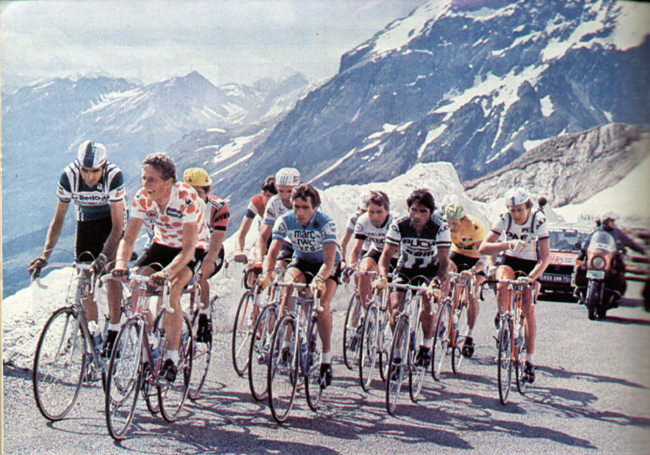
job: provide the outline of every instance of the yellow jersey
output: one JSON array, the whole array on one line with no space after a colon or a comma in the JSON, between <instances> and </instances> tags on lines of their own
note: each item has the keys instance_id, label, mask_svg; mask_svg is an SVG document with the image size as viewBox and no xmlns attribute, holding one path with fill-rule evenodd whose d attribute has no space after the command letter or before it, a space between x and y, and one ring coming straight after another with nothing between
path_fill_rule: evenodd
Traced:
<instances>
[{"instance_id":1,"label":"yellow jersey","mask_svg":"<svg viewBox=\"0 0 650 455\"><path fill-rule=\"evenodd\" d=\"M461 221L461 225L459 230L455 232L451 232L451 238L452 242L451 251L468 257L477 258L479 257L478 248L485 235L482 224L477 218L467 214Z\"/></svg>"}]
</instances>

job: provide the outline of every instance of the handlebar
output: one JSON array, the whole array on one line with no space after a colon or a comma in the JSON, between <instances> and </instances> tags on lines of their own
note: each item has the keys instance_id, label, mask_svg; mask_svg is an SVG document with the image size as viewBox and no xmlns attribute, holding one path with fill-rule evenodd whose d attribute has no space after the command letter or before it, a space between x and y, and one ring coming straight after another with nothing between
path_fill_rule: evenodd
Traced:
<instances>
[{"instance_id":1,"label":"handlebar","mask_svg":"<svg viewBox=\"0 0 650 455\"><path fill-rule=\"evenodd\" d=\"M128 279L136 285L140 290L151 293L149 295L156 295L150 291L151 286L149 284L151 277L149 276L137 274L131 274ZM167 312L172 313L176 311L172 308L170 303L171 285L170 281L166 279L162 287L162 301L163 307Z\"/></svg>"},{"instance_id":2,"label":"handlebar","mask_svg":"<svg viewBox=\"0 0 650 455\"><path fill-rule=\"evenodd\" d=\"M520 282L517 280L504 279L502 280L493 279L489 279L484 281L481 285L480 296L481 300L483 300L483 293L484 287L489 286L493 286L499 284L505 284L514 288L514 290L518 292L523 292L525 286L531 287L531 292L534 292L535 285L532 283L529 284Z\"/></svg>"},{"instance_id":3,"label":"handlebar","mask_svg":"<svg viewBox=\"0 0 650 455\"><path fill-rule=\"evenodd\" d=\"M272 286L287 288L308 289L309 285L305 283L300 283L295 282L291 283L274 283ZM313 293L314 307L315 310L320 312L324 310L320 304L320 298L318 297L318 293Z\"/></svg>"}]
</instances>

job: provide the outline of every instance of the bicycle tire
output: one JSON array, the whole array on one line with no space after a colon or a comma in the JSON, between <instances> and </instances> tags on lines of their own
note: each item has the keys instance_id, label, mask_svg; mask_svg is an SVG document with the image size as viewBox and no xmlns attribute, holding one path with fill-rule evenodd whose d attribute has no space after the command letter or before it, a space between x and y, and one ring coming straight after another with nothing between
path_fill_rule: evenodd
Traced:
<instances>
[{"instance_id":1,"label":"bicycle tire","mask_svg":"<svg viewBox=\"0 0 650 455\"><path fill-rule=\"evenodd\" d=\"M343 338L343 356L345 365L349 370L353 370L356 365L358 356L360 336L359 337L358 328L363 321L364 313L363 308L361 304L358 291L355 292L350 300L346 313ZM354 316L355 310L358 315L356 324L354 324Z\"/></svg>"},{"instance_id":2,"label":"bicycle tire","mask_svg":"<svg viewBox=\"0 0 650 455\"><path fill-rule=\"evenodd\" d=\"M122 439L126 433L134 416L141 383L142 362L141 364L142 344L144 325L138 317L134 317L126 322L122 327L116 339L112 353L107 374L107 385L105 397L105 415L109 434L116 440Z\"/></svg>"},{"instance_id":3,"label":"bicycle tire","mask_svg":"<svg viewBox=\"0 0 650 455\"><path fill-rule=\"evenodd\" d=\"M409 339L408 326L408 322L406 318L400 317L396 324L391 349L388 377L386 383L386 407L387 411L390 415L394 415L397 404L408 366ZM399 359L399 363L395 362Z\"/></svg>"},{"instance_id":4,"label":"bicycle tire","mask_svg":"<svg viewBox=\"0 0 650 455\"><path fill-rule=\"evenodd\" d=\"M305 371L303 373L305 377L305 391L308 404L313 411L317 411L320 405L321 400L324 387L321 383L320 371L322 356L322 348L317 325L317 318L313 317L310 333L303 335L308 335L307 342L308 349L306 355Z\"/></svg>"},{"instance_id":5,"label":"bicycle tire","mask_svg":"<svg viewBox=\"0 0 650 455\"><path fill-rule=\"evenodd\" d=\"M274 331L272 345L271 355L267 380L268 398L273 417L279 423L285 422L293 406L299 379L298 333L294 317L290 314L284 316L280 321ZM290 340L285 339L287 330L291 330ZM286 359L282 359L282 352L288 352ZM282 350L287 347L287 351Z\"/></svg>"},{"instance_id":6,"label":"bicycle tire","mask_svg":"<svg viewBox=\"0 0 650 455\"><path fill-rule=\"evenodd\" d=\"M261 401L266 397L268 384L268 363L271 353L273 330L274 323L278 323L277 319L278 307L274 304L268 304L262 311L255 324L252 339L250 346L248 369L248 375L249 385L253 398L257 401Z\"/></svg>"},{"instance_id":7,"label":"bicycle tire","mask_svg":"<svg viewBox=\"0 0 650 455\"><path fill-rule=\"evenodd\" d=\"M427 365L417 365L417 354L421 345L422 347L424 338L419 313L415 325L415 330L411 335L411 339L409 357L409 394L412 402L415 403L417 402L422 389L427 368Z\"/></svg>"},{"instance_id":8,"label":"bicycle tire","mask_svg":"<svg viewBox=\"0 0 650 455\"><path fill-rule=\"evenodd\" d=\"M525 336L522 341L520 346L515 348L515 351L517 360L515 366L515 377L518 391L521 395L525 395L526 388L528 383L523 377L523 372L526 356L526 351Z\"/></svg>"},{"instance_id":9,"label":"bicycle tire","mask_svg":"<svg viewBox=\"0 0 650 455\"><path fill-rule=\"evenodd\" d=\"M64 307L55 311L49 318L43 328L38 341L33 363L32 378L34 395L38 409L45 418L52 421L62 420L70 411L76 402L86 370L87 357L86 352L86 341L80 329L76 311L71 307Z\"/></svg>"},{"instance_id":10,"label":"bicycle tire","mask_svg":"<svg viewBox=\"0 0 650 455\"><path fill-rule=\"evenodd\" d=\"M359 358L359 378L361 387L364 391L369 392L377 358L378 350L379 323L378 306L373 303L367 310L362 333Z\"/></svg>"},{"instance_id":11,"label":"bicycle tire","mask_svg":"<svg viewBox=\"0 0 650 455\"><path fill-rule=\"evenodd\" d=\"M197 308L192 319L192 333L194 337L192 361L192 373L189 386L188 397L193 401L197 400L205 382L209 370L211 358L212 337L208 340L198 341L196 335L198 331L200 313ZM212 326L212 310L207 314L210 326Z\"/></svg>"},{"instance_id":12,"label":"bicycle tire","mask_svg":"<svg viewBox=\"0 0 650 455\"><path fill-rule=\"evenodd\" d=\"M383 324L384 330L379 332L378 337L378 356L380 377L382 381L386 381L388 377L388 373L390 362L390 354L388 350L392 344L392 332L388 310L380 312L380 329Z\"/></svg>"},{"instance_id":13,"label":"bicycle tire","mask_svg":"<svg viewBox=\"0 0 650 455\"><path fill-rule=\"evenodd\" d=\"M233 327L232 346L232 359L235 370L239 376L243 376L247 371L248 357L250 349L251 332L254 321L252 320L253 310L255 305L253 292L247 290L243 295L239 302Z\"/></svg>"},{"instance_id":14,"label":"bicycle tire","mask_svg":"<svg viewBox=\"0 0 650 455\"><path fill-rule=\"evenodd\" d=\"M434 332L432 352L431 367L432 375L435 381L440 381L442 369L447 353L448 349L451 314L451 305L448 299L445 299L441 304L436 316L436 320Z\"/></svg>"},{"instance_id":15,"label":"bicycle tire","mask_svg":"<svg viewBox=\"0 0 650 455\"><path fill-rule=\"evenodd\" d=\"M467 337L468 330L467 315L467 304L461 300L461 306L458 318L458 325L456 330L456 334L454 346L451 352L451 359L452 371L456 374L460 373L461 367L464 361L464 357L462 353L464 343Z\"/></svg>"},{"instance_id":16,"label":"bicycle tire","mask_svg":"<svg viewBox=\"0 0 650 455\"><path fill-rule=\"evenodd\" d=\"M184 403L189 393L189 387L191 379L193 355L194 349L193 334L189 317L183 313L181 335L181 342L178 351L179 359L178 357L176 379L171 383L161 384L158 388L158 392L161 414L166 421L171 422L177 420L183 408ZM162 310L157 317L154 327L160 327L164 320L165 310Z\"/></svg>"},{"instance_id":17,"label":"bicycle tire","mask_svg":"<svg viewBox=\"0 0 650 455\"><path fill-rule=\"evenodd\" d=\"M513 326L512 319L508 317L502 317L500 324L498 336L498 353L497 357L498 377L498 383L499 397L502 404L506 405L510 391L512 372L512 338Z\"/></svg>"}]
</instances>

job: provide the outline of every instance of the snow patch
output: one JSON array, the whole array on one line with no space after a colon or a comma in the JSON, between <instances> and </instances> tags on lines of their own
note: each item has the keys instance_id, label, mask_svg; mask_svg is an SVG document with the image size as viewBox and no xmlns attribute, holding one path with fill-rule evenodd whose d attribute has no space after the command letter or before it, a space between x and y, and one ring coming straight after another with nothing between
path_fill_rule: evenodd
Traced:
<instances>
[{"instance_id":1,"label":"snow patch","mask_svg":"<svg viewBox=\"0 0 650 455\"><path fill-rule=\"evenodd\" d=\"M546 96L540 100L541 111L544 117L549 117L554 111L554 107L549 95Z\"/></svg>"},{"instance_id":2,"label":"snow patch","mask_svg":"<svg viewBox=\"0 0 650 455\"><path fill-rule=\"evenodd\" d=\"M428 131L427 136L424 142L418 151L418 160L420 159L426 148L426 147L436 139L446 130L447 126L446 124L443 124L433 130Z\"/></svg>"}]
</instances>

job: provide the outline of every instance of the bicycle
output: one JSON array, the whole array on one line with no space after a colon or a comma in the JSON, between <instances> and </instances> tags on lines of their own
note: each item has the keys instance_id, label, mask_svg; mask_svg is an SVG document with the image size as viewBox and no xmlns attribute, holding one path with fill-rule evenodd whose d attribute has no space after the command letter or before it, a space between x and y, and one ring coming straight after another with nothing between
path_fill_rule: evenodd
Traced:
<instances>
[{"instance_id":1,"label":"bicycle","mask_svg":"<svg viewBox=\"0 0 650 455\"><path fill-rule=\"evenodd\" d=\"M448 272L449 278L446 285L449 292L445 293L437 312L432 353L432 377L439 382L443 364L450 349L452 370L455 374L459 373L463 361L462 348L468 333L467 312L469 301L469 294L474 286L474 276L470 280L462 279L460 273Z\"/></svg>"},{"instance_id":2,"label":"bicycle","mask_svg":"<svg viewBox=\"0 0 650 455\"><path fill-rule=\"evenodd\" d=\"M304 377L306 397L309 407L316 412L320 404L323 388L320 377L321 352L320 339L317 328L317 311L322 311L318 296L306 297L307 283L293 283L278 283L277 286L292 288L292 292L297 293L292 296L293 302L292 310L281 318L274 330L271 347L271 355L268 365L268 398L273 417L279 423L285 422L292 408L300 379ZM303 305L307 305L306 309L301 311Z\"/></svg>"},{"instance_id":3,"label":"bicycle","mask_svg":"<svg viewBox=\"0 0 650 455\"><path fill-rule=\"evenodd\" d=\"M379 363L380 378L385 381L388 375L389 355L387 348L392 342L392 335L389 322L390 318L387 302L388 302L387 294L374 288L370 304L366 313L366 315L361 336L359 360L359 378L361 387L364 391L369 392L375 365Z\"/></svg>"},{"instance_id":4,"label":"bicycle","mask_svg":"<svg viewBox=\"0 0 650 455\"><path fill-rule=\"evenodd\" d=\"M91 263L52 263L41 270L73 266L74 270L66 297L66 305L54 311L45 324L38 340L34 357L32 377L34 397L39 410L46 419L56 421L65 418L76 402L83 381L102 381L102 387L105 388L107 362L101 355L102 342L108 329L108 324L104 325L102 336L97 339L89 329L86 309L82 304L83 300L94 293L97 276L91 269Z\"/></svg>"},{"instance_id":5,"label":"bicycle","mask_svg":"<svg viewBox=\"0 0 650 455\"><path fill-rule=\"evenodd\" d=\"M409 378L409 393L412 401L417 402L421 391L427 366L422 362L417 361L418 348L423 342L423 335L420 318L421 300L421 292L427 292L427 286L417 286L389 283L387 287L389 289L406 291L403 310L399 311L395 317L395 324L391 346L388 375L386 382L386 407L389 414L393 416L406 374Z\"/></svg>"},{"instance_id":6,"label":"bicycle","mask_svg":"<svg viewBox=\"0 0 650 455\"><path fill-rule=\"evenodd\" d=\"M268 364L272 342L273 330L278 317L281 300L280 288L277 282L282 279L285 269L276 267L274 280L267 292L267 304L256 319L252 333L249 356L248 371L249 386L253 397L256 401L260 401L266 397L268 381Z\"/></svg>"},{"instance_id":7,"label":"bicycle","mask_svg":"<svg viewBox=\"0 0 650 455\"><path fill-rule=\"evenodd\" d=\"M359 293L358 288L356 288L348 305L344 324L343 343L343 357L346 367L351 371L357 364L359 353L359 349L364 323L366 310L362 304ZM359 276L367 276L374 277L378 274L372 271L368 272L354 271L352 275Z\"/></svg>"},{"instance_id":8,"label":"bicycle","mask_svg":"<svg viewBox=\"0 0 650 455\"><path fill-rule=\"evenodd\" d=\"M172 384L159 374L166 346L165 341L164 316L174 311L169 304L170 282L166 281L162 291L163 305L150 328L150 334L148 328L151 317L150 308L150 298L161 294L148 286L150 276L133 274L130 279L133 286L133 291L138 290L138 296L134 304L133 316L125 322L117 336L111 357L107 374L105 402L105 412L108 431L114 439L119 440L123 438L131 423L135 413L138 395L141 390L149 411L154 415L159 410L166 421L173 422L178 418L188 394L192 368L193 348L193 340L191 324L188 316L183 312L177 376ZM152 401L157 394L158 406Z\"/></svg>"},{"instance_id":9,"label":"bicycle","mask_svg":"<svg viewBox=\"0 0 650 455\"><path fill-rule=\"evenodd\" d=\"M484 285L507 284L508 296L508 308L503 312L499 311L499 324L497 334L497 347L498 351L497 358L498 373L497 377L500 401L504 406L507 402L512 380L512 367L515 366L515 379L519 393L524 395L527 384L523 377L523 370L526 357L525 332L525 319L521 308L524 290L527 285L516 280L486 280L481 286L481 299ZM535 289L531 285L531 303L535 302Z\"/></svg>"}]
</instances>

